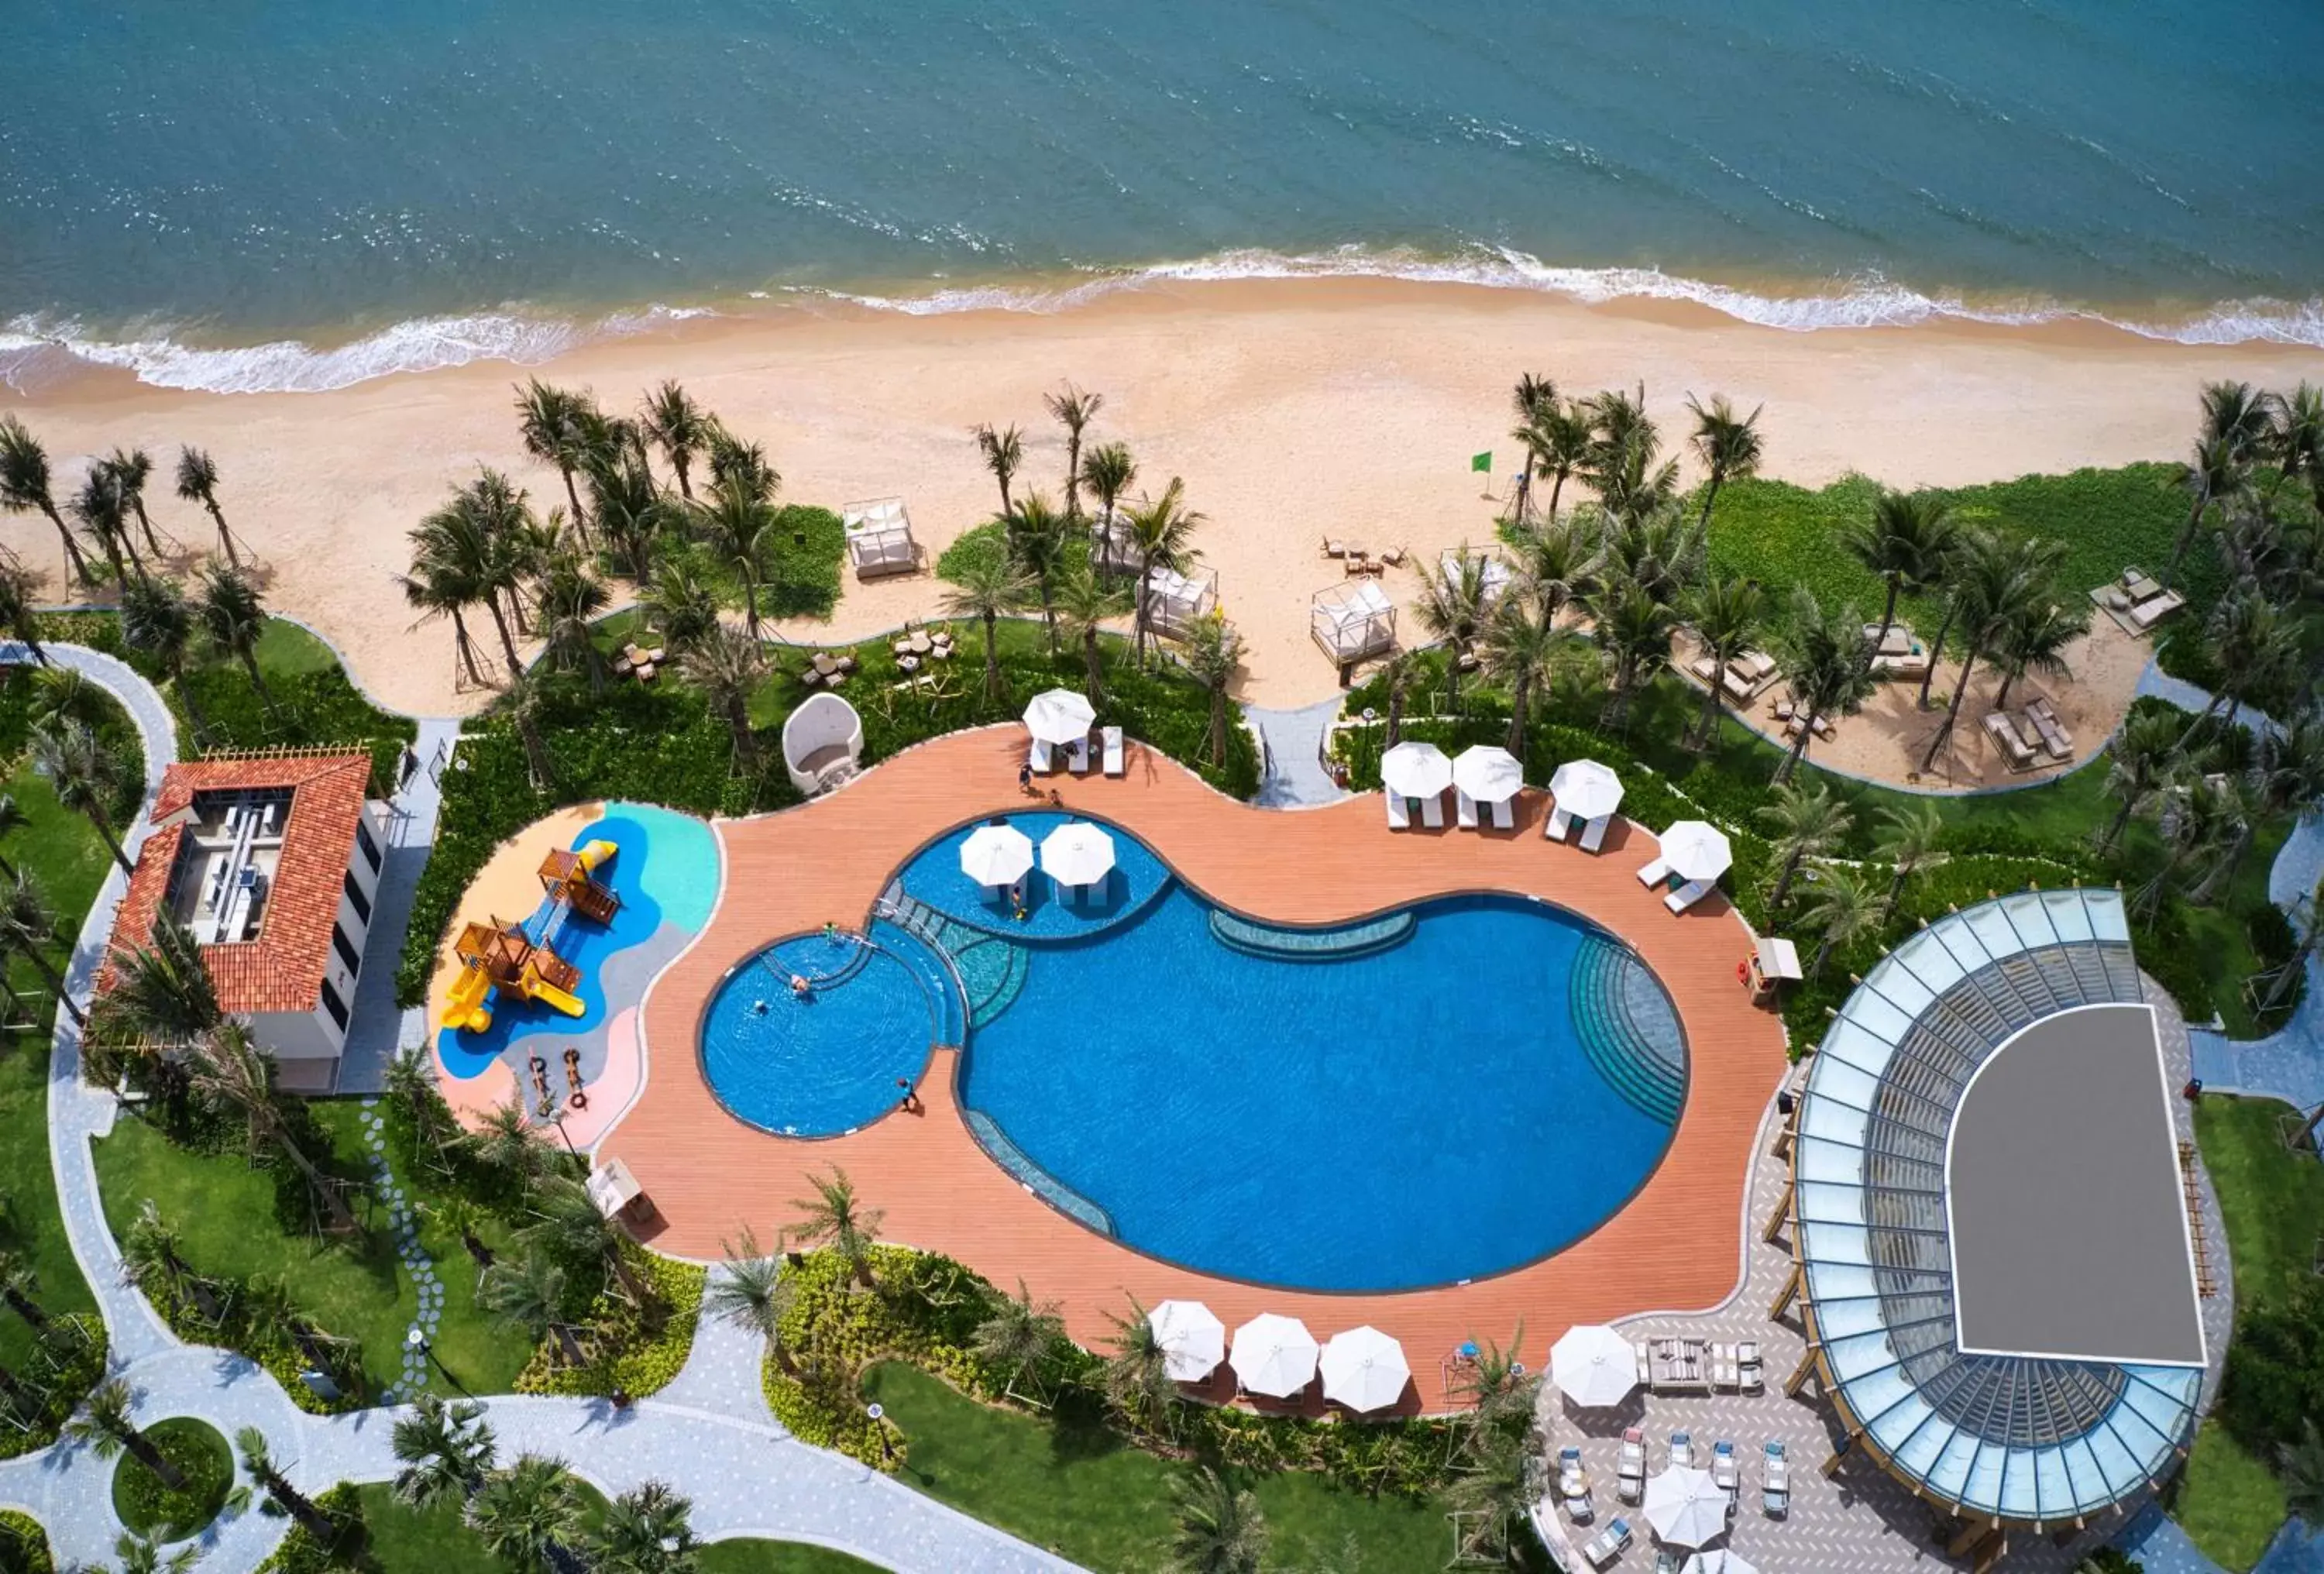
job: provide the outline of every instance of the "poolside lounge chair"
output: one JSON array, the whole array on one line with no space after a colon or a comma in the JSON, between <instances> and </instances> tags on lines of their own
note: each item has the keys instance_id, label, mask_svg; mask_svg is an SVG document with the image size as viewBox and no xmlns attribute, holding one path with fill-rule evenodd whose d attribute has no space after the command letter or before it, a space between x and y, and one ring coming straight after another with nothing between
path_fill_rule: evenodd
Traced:
<instances>
[{"instance_id":1,"label":"poolside lounge chair","mask_svg":"<svg viewBox=\"0 0 2324 1574\"><path fill-rule=\"evenodd\" d=\"M1658 856L1637 870L1637 879L1642 885L1651 888L1663 882L1669 874L1668 865L1665 860Z\"/></svg>"},{"instance_id":2,"label":"poolside lounge chair","mask_svg":"<svg viewBox=\"0 0 2324 1574\"><path fill-rule=\"evenodd\" d=\"M1578 844L1582 851L1593 853L1600 850L1613 816L1606 814L1588 821Z\"/></svg>"},{"instance_id":3,"label":"poolside lounge chair","mask_svg":"<svg viewBox=\"0 0 2324 1574\"><path fill-rule=\"evenodd\" d=\"M1475 800L1466 792L1456 792L1456 823L1461 829L1475 830L1479 827L1478 806Z\"/></svg>"},{"instance_id":4,"label":"poolside lounge chair","mask_svg":"<svg viewBox=\"0 0 2324 1574\"><path fill-rule=\"evenodd\" d=\"M1680 1431L1671 1433L1669 1452L1666 1464L1666 1468L1692 1468L1694 1462L1694 1451L1690 1431Z\"/></svg>"},{"instance_id":5,"label":"poolside lounge chair","mask_svg":"<svg viewBox=\"0 0 2324 1574\"><path fill-rule=\"evenodd\" d=\"M1724 673L1721 686L1729 698L1739 706L1748 704L1757 692L1755 683L1738 671L1738 666L1731 664Z\"/></svg>"},{"instance_id":6,"label":"poolside lounge chair","mask_svg":"<svg viewBox=\"0 0 2324 1574\"><path fill-rule=\"evenodd\" d=\"M1789 1505L1788 1464L1784 1442L1770 1439L1764 1446L1763 1470L1763 1513L1770 1517L1781 1518L1787 1515Z\"/></svg>"},{"instance_id":7,"label":"poolside lounge chair","mask_svg":"<svg viewBox=\"0 0 2324 1574\"><path fill-rule=\"evenodd\" d=\"M2141 632L2151 629L2154 623L2184 605L2184 596L2176 590L2163 593L2133 605L2127 615L2132 622Z\"/></svg>"},{"instance_id":8,"label":"poolside lounge chair","mask_svg":"<svg viewBox=\"0 0 2324 1574\"><path fill-rule=\"evenodd\" d=\"M1601 1569L1613 1561L1631 1543L1632 1533L1626 1520L1617 1517L1583 1548L1583 1554L1593 1566Z\"/></svg>"},{"instance_id":9,"label":"poolside lounge chair","mask_svg":"<svg viewBox=\"0 0 2324 1574\"><path fill-rule=\"evenodd\" d=\"M1595 1516L1589 1476L1582 1466L1579 1446L1568 1445L1561 1450L1558 1467L1557 1494L1572 1521L1576 1523L1587 1523Z\"/></svg>"},{"instance_id":10,"label":"poolside lounge chair","mask_svg":"<svg viewBox=\"0 0 2324 1574\"><path fill-rule=\"evenodd\" d=\"M1643 1432L1639 1428L1633 1427L1625 1430L1622 1437L1618 1475L1618 1495L1622 1501L1635 1503L1642 1501L1646 1474L1646 1452Z\"/></svg>"},{"instance_id":11,"label":"poolside lounge chair","mask_svg":"<svg viewBox=\"0 0 2324 1574\"><path fill-rule=\"evenodd\" d=\"M1724 1440L1714 1442L1711 1459L1711 1472L1715 1485L1729 1494L1730 1512L1739 1489L1739 1474L1734 1444Z\"/></svg>"},{"instance_id":12,"label":"poolside lounge chair","mask_svg":"<svg viewBox=\"0 0 2324 1574\"><path fill-rule=\"evenodd\" d=\"M1489 806L1489 813L1494 827L1500 830L1515 829L1514 799L1506 798L1493 803Z\"/></svg>"},{"instance_id":13,"label":"poolside lounge chair","mask_svg":"<svg viewBox=\"0 0 2324 1574\"><path fill-rule=\"evenodd\" d=\"M1665 897L1665 907L1674 914L1683 914L1715 887L1716 880L1696 880L1689 882Z\"/></svg>"},{"instance_id":14,"label":"poolside lounge chair","mask_svg":"<svg viewBox=\"0 0 2324 1574\"><path fill-rule=\"evenodd\" d=\"M1046 741L1034 739L1029 746L1028 762L1035 775L1051 774L1055 769L1055 759L1052 746Z\"/></svg>"},{"instance_id":15,"label":"poolside lounge chair","mask_svg":"<svg viewBox=\"0 0 2324 1574\"><path fill-rule=\"evenodd\" d=\"M2027 712L2046 741L2051 743L2054 751L2061 750L2069 756L2073 749L2073 736L2059 721L2053 707L2046 698L2035 697L2028 702Z\"/></svg>"},{"instance_id":16,"label":"poolside lounge chair","mask_svg":"<svg viewBox=\"0 0 2324 1574\"><path fill-rule=\"evenodd\" d=\"M2014 770L2030 769L2037 763L2034 752L2020 737L2010 713L1997 711L1986 714L1982 724L2002 750L2010 768Z\"/></svg>"},{"instance_id":17,"label":"poolside lounge chair","mask_svg":"<svg viewBox=\"0 0 2324 1574\"><path fill-rule=\"evenodd\" d=\"M1409 829L1410 822L1408 800L1400 795L1390 793L1385 797L1388 824L1392 831L1401 831Z\"/></svg>"},{"instance_id":18,"label":"poolside lounge chair","mask_svg":"<svg viewBox=\"0 0 2324 1574\"><path fill-rule=\"evenodd\" d=\"M1085 776L1092 769L1093 761L1088 738L1084 735L1073 741L1066 748L1068 767L1072 773L1078 776Z\"/></svg>"},{"instance_id":19,"label":"poolside lounge chair","mask_svg":"<svg viewBox=\"0 0 2324 1574\"><path fill-rule=\"evenodd\" d=\"M1125 776L1124 750L1124 732L1120 726L1108 726L1102 730L1103 759L1103 774L1108 777L1120 778Z\"/></svg>"},{"instance_id":20,"label":"poolside lounge chair","mask_svg":"<svg viewBox=\"0 0 2324 1574\"><path fill-rule=\"evenodd\" d=\"M1563 808L1554 805L1545 825L1545 836L1548 839L1563 842L1566 840L1572 823L1572 815Z\"/></svg>"},{"instance_id":21,"label":"poolside lounge chair","mask_svg":"<svg viewBox=\"0 0 2324 1574\"><path fill-rule=\"evenodd\" d=\"M1759 1393L1764 1386L1763 1366L1759 1346L1757 1340L1743 1340L1736 1347L1737 1386L1740 1393Z\"/></svg>"},{"instance_id":22,"label":"poolside lounge chair","mask_svg":"<svg viewBox=\"0 0 2324 1574\"><path fill-rule=\"evenodd\" d=\"M1443 803L1442 792L1428 796L1421 800L1422 815L1424 826L1429 829L1442 829L1443 825Z\"/></svg>"}]
</instances>

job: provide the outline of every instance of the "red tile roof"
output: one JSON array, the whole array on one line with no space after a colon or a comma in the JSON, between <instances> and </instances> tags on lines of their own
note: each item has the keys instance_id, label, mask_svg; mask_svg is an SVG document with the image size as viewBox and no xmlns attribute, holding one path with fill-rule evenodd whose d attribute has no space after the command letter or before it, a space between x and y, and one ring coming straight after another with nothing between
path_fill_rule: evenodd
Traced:
<instances>
[{"instance_id":1,"label":"red tile roof","mask_svg":"<svg viewBox=\"0 0 2324 1574\"><path fill-rule=\"evenodd\" d=\"M237 1015L311 1010L318 1004L355 833L366 796L371 769L369 754L355 753L184 761L168 768L152 816L157 825L191 805L198 793L275 787L293 789L291 806L257 937L248 942L202 946L222 1010ZM171 824L152 833L143 846L114 927L111 953L146 944L170 882L183 833L183 824ZM113 987L116 976L110 956L97 981L100 993Z\"/></svg>"}]
</instances>

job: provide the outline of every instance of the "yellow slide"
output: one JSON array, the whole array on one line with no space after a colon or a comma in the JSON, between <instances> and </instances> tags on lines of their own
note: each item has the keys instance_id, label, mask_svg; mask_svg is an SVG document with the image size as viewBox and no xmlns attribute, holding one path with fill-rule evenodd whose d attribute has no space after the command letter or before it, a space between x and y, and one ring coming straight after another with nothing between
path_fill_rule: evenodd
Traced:
<instances>
[{"instance_id":1,"label":"yellow slide","mask_svg":"<svg viewBox=\"0 0 2324 1574\"><path fill-rule=\"evenodd\" d=\"M451 987L443 1019L446 1026L481 1033L489 1027L493 1017L484 1000L492 985L482 968L464 968Z\"/></svg>"},{"instance_id":2,"label":"yellow slide","mask_svg":"<svg viewBox=\"0 0 2324 1574\"><path fill-rule=\"evenodd\" d=\"M582 1001L573 995L550 984L528 969L524 982L529 998L545 1004L568 1017L578 1017L584 1015L586 1008Z\"/></svg>"}]
</instances>

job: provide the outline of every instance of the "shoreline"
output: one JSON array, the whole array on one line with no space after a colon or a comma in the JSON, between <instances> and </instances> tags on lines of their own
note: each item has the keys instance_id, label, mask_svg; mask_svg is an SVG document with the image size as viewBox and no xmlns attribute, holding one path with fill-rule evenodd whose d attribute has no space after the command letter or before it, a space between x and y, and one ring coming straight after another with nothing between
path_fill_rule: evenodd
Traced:
<instances>
[{"instance_id":1,"label":"shoreline","mask_svg":"<svg viewBox=\"0 0 2324 1574\"><path fill-rule=\"evenodd\" d=\"M1766 475L1813 486L1857 470L1895 485L1958 484L2176 456L2190 438L2200 382L2227 376L2273 387L2324 379L2324 350L2281 345L2187 345L2076 319L2016 327L1949 319L1914 327L1795 331L1751 326L1692 302L1630 299L1592 307L1543 291L1342 278L1155 284L1047 314L993 309L910 315L825 300L752 317L695 318L584 345L533 368L496 361L377 378L331 392L223 394L155 389L122 368L99 369L31 397L0 392L49 446L60 499L78 485L84 455L143 444L166 469L180 441L212 451L228 520L267 565L269 604L320 628L383 700L420 713L467 713L488 696L455 690L449 628L413 623L392 577L405 567L405 532L482 463L509 472L543 509L563 498L557 473L522 455L510 391L529 374L594 391L622 410L669 377L771 455L788 500L826 504L901 493L929 561L958 533L990 518L999 499L967 434L979 420L1025 428L1024 486L1057 492L1064 443L1039 400L1067 379L1108 398L1091 437L1128 442L1140 460L1139 492L1184 475L1192 505L1209 517L1195 539L1250 648L1240 696L1268 706L1309 704L1334 692L1334 672L1305 634L1309 598L1340 579L1316 548L1325 533L1420 555L1490 539L1494 516L1468 456L1491 447L1499 493L1515 459L1508 391L1521 371L1546 372L1569 393L1643 383L1671 450L1682 447L1687 393L1766 406ZM836 641L931 612L942 590L931 574L861 584L850 573L833 621L782 625L786 637ZM62 590L54 532L36 515L0 516L0 537ZM157 491L155 520L195 545L208 535L199 512ZM1415 581L1406 571L1385 586L1403 601Z\"/></svg>"}]
</instances>

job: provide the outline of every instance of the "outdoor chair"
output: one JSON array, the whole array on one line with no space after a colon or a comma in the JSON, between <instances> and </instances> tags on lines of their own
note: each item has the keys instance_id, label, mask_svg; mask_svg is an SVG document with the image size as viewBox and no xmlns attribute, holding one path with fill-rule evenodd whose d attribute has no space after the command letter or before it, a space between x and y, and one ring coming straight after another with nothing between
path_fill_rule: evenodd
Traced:
<instances>
[{"instance_id":1,"label":"outdoor chair","mask_svg":"<svg viewBox=\"0 0 2324 1574\"><path fill-rule=\"evenodd\" d=\"M1582 851L1594 854L1601 849L1613 815L1599 815L1588 822L1578 844Z\"/></svg>"},{"instance_id":2,"label":"outdoor chair","mask_svg":"<svg viewBox=\"0 0 2324 1574\"><path fill-rule=\"evenodd\" d=\"M1763 1513L1770 1517L1780 1518L1787 1515L1789 1504L1788 1465L1784 1442L1770 1439L1765 1443L1763 1464Z\"/></svg>"},{"instance_id":3,"label":"outdoor chair","mask_svg":"<svg viewBox=\"0 0 2324 1574\"><path fill-rule=\"evenodd\" d=\"M1637 879L1642 885L1651 888L1665 881L1669 872L1667 862L1658 855L1637 870Z\"/></svg>"},{"instance_id":4,"label":"outdoor chair","mask_svg":"<svg viewBox=\"0 0 2324 1574\"><path fill-rule=\"evenodd\" d=\"M1035 775L1044 775L1052 773L1055 768L1054 753L1051 745L1046 741L1034 739L1028 749L1028 763Z\"/></svg>"},{"instance_id":5,"label":"outdoor chair","mask_svg":"<svg viewBox=\"0 0 2324 1574\"><path fill-rule=\"evenodd\" d=\"M1694 1454L1691 1433L1682 1431L1672 1432L1666 1468L1693 1468Z\"/></svg>"},{"instance_id":6,"label":"outdoor chair","mask_svg":"<svg viewBox=\"0 0 2324 1574\"><path fill-rule=\"evenodd\" d=\"M1423 823L1425 827L1430 829L1443 829L1443 824L1442 792L1426 796L1421 800Z\"/></svg>"},{"instance_id":7,"label":"outdoor chair","mask_svg":"<svg viewBox=\"0 0 2324 1574\"><path fill-rule=\"evenodd\" d=\"M1762 1359L1757 1340L1747 1340L1738 1344L1736 1357L1738 1392L1758 1393L1763 1387Z\"/></svg>"},{"instance_id":8,"label":"outdoor chair","mask_svg":"<svg viewBox=\"0 0 2324 1574\"><path fill-rule=\"evenodd\" d=\"M1730 1514L1739 1487L1739 1473L1734 1445L1730 1441L1719 1441L1712 1447L1711 1469L1714 1484L1729 1495Z\"/></svg>"},{"instance_id":9,"label":"outdoor chair","mask_svg":"<svg viewBox=\"0 0 2324 1574\"><path fill-rule=\"evenodd\" d=\"M1120 778L1125 775L1124 751L1124 732L1120 726L1109 726L1102 729L1103 759L1103 775Z\"/></svg>"},{"instance_id":10,"label":"outdoor chair","mask_svg":"<svg viewBox=\"0 0 2324 1574\"><path fill-rule=\"evenodd\" d=\"M1625 1502L1637 1503L1642 1500L1646 1464L1644 1437L1640 1428L1627 1428L1622 1438L1618 1473L1618 1496Z\"/></svg>"},{"instance_id":11,"label":"outdoor chair","mask_svg":"<svg viewBox=\"0 0 2324 1574\"><path fill-rule=\"evenodd\" d=\"M1403 831L1410 828L1409 802L1401 795L1389 792L1385 797L1388 823L1391 831Z\"/></svg>"},{"instance_id":12,"label":"outdoor chair","mask_svg":"<svg viewBox=\"0 0 2324 1574\"><path fill-rule=\"evenodd\" d=\"M1511 831L1515 827L1514 806L1512 799L1503 799L1489 805L1490 817L1496 829Z\"/></svg>"},{"instance_id":13,"label":"outdoor chair","mask_svg":"<svg viewBox=\"0 0 2324 1574\"><path fill-rule=\"evenodd\" d=\"M1714 888L1716 882L1712 880L1697 880L1689 882L1665 897L1665 905L1673 915L1682 914L1700 900Z\"/></svg>"},{"instance_id":14,"label":"outdoor chair","mask_svg":"<svg viewBox=\"0 0 2324 1574\"><path fill-rule=\"evenodd\" d=\"M1475 830L1479 828L1478 806L1475 800L1466 792L1456 792L1456 822L1460 829Z\"/></svg>"},{"instance_id":15,"label":"outdoor chair","mask_svg":"<svg viewBox=\"0 0 2324 1574\"><path fill-rule=\"evenodd\" d=\"M1545 836L1548 839L1563 842L1566 840L1572 823L1572 816L1563 808L1554 805L1545 825Z\"/></svg>"},{"instance_id":16,"label":"outdoor chair","mask_svg":"<svg viewBox=\"0 0 2324 1574\"><path fill-rule=\"evenodd\" d=\"M1087 736L1074 739L1066 748L1068 768L1073 775L1086 776L1093 767L1093 761Z\"/></svg>"},{"instance_id":17,"label":"outdoor chair","mask_svg":"<svg viewBox=\"0 0 2324 1574\"><path fill-rule=\"evenodd\" d=\"M1632 1533L1626 1520L1617 1517L1583 1548L1584 1555L1594 1567L1602 1569L1613 1561L1631 1543Z\"/></svg>"}]
</instances>

